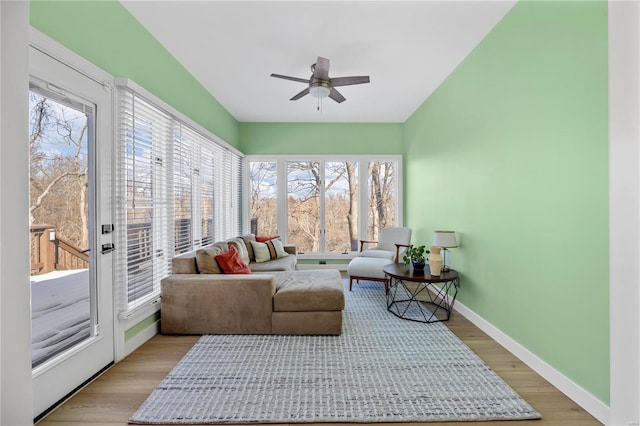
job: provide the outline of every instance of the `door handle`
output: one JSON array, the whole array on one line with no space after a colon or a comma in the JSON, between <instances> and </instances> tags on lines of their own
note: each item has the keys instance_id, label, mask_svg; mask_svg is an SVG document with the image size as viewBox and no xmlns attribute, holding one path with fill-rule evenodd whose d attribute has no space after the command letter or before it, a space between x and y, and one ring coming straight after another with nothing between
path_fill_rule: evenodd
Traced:
<instances>
[{"instance_id":1,"label":"door handle","mask_svg":"<svg viewBox=\"0 0 640 426\"><path fill-rule=\"evenodd\" d=\"M102 244L102 248L101 252L102 254L106 254L111 252L115 250L115 245L112 243L108 243L106 244Z\"/></svg>"}]
</instances>

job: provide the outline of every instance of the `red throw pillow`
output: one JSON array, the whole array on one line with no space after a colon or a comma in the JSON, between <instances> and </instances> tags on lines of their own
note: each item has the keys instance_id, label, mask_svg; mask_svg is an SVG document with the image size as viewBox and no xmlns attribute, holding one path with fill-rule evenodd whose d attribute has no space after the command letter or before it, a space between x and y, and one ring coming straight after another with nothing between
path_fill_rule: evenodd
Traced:
<instances>
[{"instance_id":1,"label":"red throw pillow","mask_svg":"<svg viewBox=\"0 0 640 426\"><path fill-rule=\"evenodd\" d=\"M259 242L263 243L269 241L273 239L279 238L279 236L256 236L256 241Z\"/></svg>"},{"instance_id":2,"label":"red throw pillow","mask_svg":"<svg viewBox=\"0 0 640 426\"><path fill-rule=\"evenodd\" d=\"M234 246L230 246L229 251L215 256L215 259L223 273L228 274L251 274L251 271L247 264L243 261L238 251Z\"/></svg>"}]
</instances>

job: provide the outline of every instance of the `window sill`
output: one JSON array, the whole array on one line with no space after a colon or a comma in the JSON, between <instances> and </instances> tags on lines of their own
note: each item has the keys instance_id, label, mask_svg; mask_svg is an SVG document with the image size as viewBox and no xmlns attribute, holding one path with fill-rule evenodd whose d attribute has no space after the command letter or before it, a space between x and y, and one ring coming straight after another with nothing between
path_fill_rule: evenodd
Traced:
<instances>
[{"instance_id":1,"label":"window sill","mask_svg":"<svg viewBox=\"0 0 640 426\"><path fill-rule=\"evenodd\" d=\"M303 260L350 260L358 256L358 252L349 252L344 254L342 253L298 253L298 259Z\"/></svg>"},{"instance_id":2,"label":"window sill","mask_svg":"<svg viewBox=\"0 0 640 426\"><path fill-rule=\"evenodd\" d=\"M135 323L137 321L145 318L160 310L160 296L158 292L147 299L143 301L138 302L139 304L135 307L125 311L120 312L118 315L119 319L125 321L129 323Z\"/></svg>"}]
</instances>

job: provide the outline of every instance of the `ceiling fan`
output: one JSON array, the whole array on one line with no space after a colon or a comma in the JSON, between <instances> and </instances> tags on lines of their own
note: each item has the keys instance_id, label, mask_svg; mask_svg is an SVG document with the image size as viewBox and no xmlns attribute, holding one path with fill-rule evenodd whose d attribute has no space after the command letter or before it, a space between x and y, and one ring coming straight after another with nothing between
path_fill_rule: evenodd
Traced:
<instances>
[{"instance_id":1,"label":"ceiling fan","mask_svg":"<svg viewBox=\"0 0 640 426\"><path fill-rule=\"evenodd\" d=\"M335 87L359 84L367 83L371 82L369 76L357 76L329 78L329 59L318 57L316 63L311 65L312 74L310 78L306 79L276 74L271 74L272 77L284 79L308 84L309 86L291 98L292 101L297 100L308 94L318 98L323 98L328 97L339 103L343 102L347 99L335 89Z\"/></svg>"}]
</instances>

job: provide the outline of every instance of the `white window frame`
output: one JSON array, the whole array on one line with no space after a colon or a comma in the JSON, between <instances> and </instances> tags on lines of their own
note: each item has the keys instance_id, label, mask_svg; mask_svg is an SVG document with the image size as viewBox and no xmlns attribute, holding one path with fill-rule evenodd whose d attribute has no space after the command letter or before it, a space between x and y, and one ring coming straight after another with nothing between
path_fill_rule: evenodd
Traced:
<instances>
[{"instance_id":1,"label":"white window frame","mask_svg":"<svg viewBox=\"0 0 640 426\"><path fill-rule=\"evenodd\" d=\"M368 167L361 166L373 161L386 162L393 162L395 166L396 193L395 206L396 217L395 226L403 226L403 155L367 155L363 154L353 155L325 155L248 155L244 156L243 173L243 207L244 229L249 229L250 215L250 183L249 162L276 162L277 196L277 222L278 232L283 242L287 243L288 233L287 184L287 162L302 161L306 162L317 161L321 162L321 174L324 182L324 166L326 162L337 161L358 161L358 204L359 211L364 212L368 211L367 205L368 195ZM351 258L357 255L357 252L352 251L347 254L327 252L305 253L299 254L299 259L340 259ZM368 218L364 215L359 215L358 236L368 235ZM321 210L323 210L325 190L322 184L321 189ZM324 213L320 215L321 229L324 229ZM324 247L324 233L321 233L321 246Z\"/></svg>"}]
</instances>

